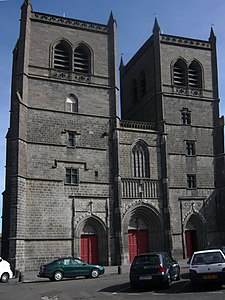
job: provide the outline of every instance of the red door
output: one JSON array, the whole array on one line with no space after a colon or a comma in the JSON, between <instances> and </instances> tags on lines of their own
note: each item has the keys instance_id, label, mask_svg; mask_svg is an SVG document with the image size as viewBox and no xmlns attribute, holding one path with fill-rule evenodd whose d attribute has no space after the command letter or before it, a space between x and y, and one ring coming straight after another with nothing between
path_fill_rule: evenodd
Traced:
<instances>
[{"instance_id":1,"label":"red door","mask_svg":"<svg viewBox=\"0 0 225 300\"><path fill-rule=\"evenodd\" d=\"M191 257L194 251L198 250L197 243L197 235L196 230L187 230L185 231L185 235L186 247L187 257Z\"/></svg>"},{"instance_id":2,"label":"red door","mask_svg":"<svg viewBox=\"0 0 225 300\"><path fill-rule=\"evenodd\" d=\"M132 262L135 255L149 251L148 242L148 231L146 230L129 230L128 233L129 254L130 263L131 262Z\"/></svg>"},{"instance_id":3,"label":"red door","mask_svg":"<svg viewBox=\"0 0 225 300\"><path fill-rule=\"evenodd\" d=\"M96 235L82 235L81 238L81 245L80 249L81 259L89 263L94 264L98 264L98 236Z\"/></svg>"}]
</instances>

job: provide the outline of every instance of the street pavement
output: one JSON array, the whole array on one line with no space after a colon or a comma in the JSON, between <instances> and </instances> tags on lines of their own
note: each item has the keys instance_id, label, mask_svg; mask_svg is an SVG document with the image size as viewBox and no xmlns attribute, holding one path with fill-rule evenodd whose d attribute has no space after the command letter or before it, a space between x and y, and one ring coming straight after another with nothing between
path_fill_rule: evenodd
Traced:
<instances>
[{"instance_id":1,"label":"street pavement","mask_svg":"<svg viewBox=\"0 0 225 300\"><path fill-rule=\"evenodd\" d=\"M15 279L15 277L9 281L18 281L26 283L31 282L47 281L46 280L46 278L41 278L37 277L38 271L40 270L35 270L37 271L31 271L21 272ZM129 274L130 266L131 265L124 265L120 266L104 266L105 270L105 275L120 274ZM181 268L181 274L186 273L188 273L188 270L187 259L183 259L185 260L180 260L178 261Z\"/></svg>"}]
</instances>

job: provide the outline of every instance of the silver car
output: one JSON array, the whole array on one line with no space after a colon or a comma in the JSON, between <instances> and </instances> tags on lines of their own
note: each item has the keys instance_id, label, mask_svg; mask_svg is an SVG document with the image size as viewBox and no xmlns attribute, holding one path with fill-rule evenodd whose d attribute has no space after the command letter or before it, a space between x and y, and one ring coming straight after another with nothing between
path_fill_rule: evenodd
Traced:
<instances>
[{"instance_id":1,"label":"silver car","mask_svg":"<svg viewBox=\"0 0 225 300\"><path fill-rule=\"evenodd\" d=\"M194 252L190 261L189 270L190 280L194 288L199 284L203 284L214 283L221 285L225 283L225 256L223 252L219 249L214 249L212 250L206 250Z\"/></svg>"}]
</instances>

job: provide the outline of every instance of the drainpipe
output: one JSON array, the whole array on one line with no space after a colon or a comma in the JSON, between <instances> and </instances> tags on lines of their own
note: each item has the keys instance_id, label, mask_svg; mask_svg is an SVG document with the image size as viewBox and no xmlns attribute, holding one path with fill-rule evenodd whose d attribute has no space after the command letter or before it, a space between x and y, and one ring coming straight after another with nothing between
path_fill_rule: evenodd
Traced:
<instances>
[{"instance_id":1,"label":"drainpipe","mask_svg":"<svg viewBox=\"0 0 225 300\"><path fill-rule=\"evenodd\" d=\"M74 246L75 242L75 215L76 211L75 210L75 198L74 196L70 196L68 197L72 199L71 210L72 210L71 225L71 235L72 243L71 247L72 257L75 257L75 244Z\"/></svg>"},{"instance_id":2,"label":"drainpipe","mask_svg":"<svg viewBox=\"0 0 225 300\"><path fill-rule=\"evenodd\" d=\"M182 206L182 202L180 199L180 208L181 224L181 231L182 245L182 249L183 259L185 259L185 252L184 237L184 232L183 217Z\"/></svg>"}]
</instances>

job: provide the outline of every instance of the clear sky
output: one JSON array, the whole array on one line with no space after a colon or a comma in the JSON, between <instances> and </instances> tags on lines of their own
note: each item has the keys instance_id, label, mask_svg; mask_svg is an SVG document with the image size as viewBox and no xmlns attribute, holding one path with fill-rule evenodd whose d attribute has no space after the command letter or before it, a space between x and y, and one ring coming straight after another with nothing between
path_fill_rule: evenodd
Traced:
<instances>
[{"instance_id":1,"label":"clear sky","mask_svg":"<svg viewBox=\"0 0 225 300\"><path fill-rule=\"evenodd\" d=\"M212 25L217 39L217 51L219 80L220 104L220 114L225 115L225 25L224 21L225 17L225 0L31 0L33 10L41 12L99 23L107 24L111 10L117 22L117 38L118 66L122 53L125 64L151 35L156 14L162 32L167 34L204 40L208 40L210 32L210 28ZM11 80L12 58L12 51L18 37L19 31L20 8L24 0L0 0L0 104L0 192L4 192L5 178L5 163L6 159L5 138L9 124L10 96ZM0 199L0 216L2 211L2 196ZM1 221L0 223L0 233L1 231Z\"/></svg>"}]
</instances>

